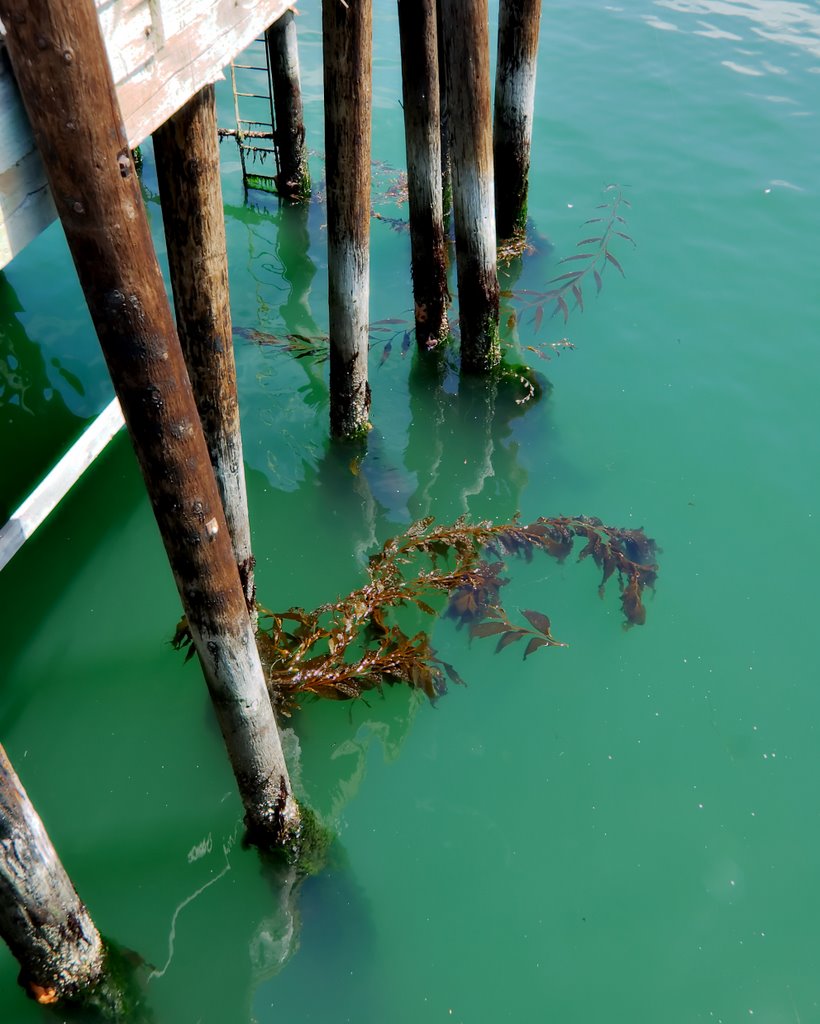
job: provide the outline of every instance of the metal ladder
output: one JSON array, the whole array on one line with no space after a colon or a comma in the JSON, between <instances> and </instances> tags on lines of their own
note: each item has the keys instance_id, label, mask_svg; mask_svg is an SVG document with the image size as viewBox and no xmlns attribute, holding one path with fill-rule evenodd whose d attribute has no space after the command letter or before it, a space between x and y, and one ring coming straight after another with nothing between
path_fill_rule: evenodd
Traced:
<instances>
[{"instance_id":1,"label":"metal ladder","mask_svg":"<svg viewBox=\"0 0 820 1024\"><path fill-rule=\"evenodd\" d=\"M279 170L278 153L275 144L275 125L272 82L268 50L265 37L260 35L230 66L236 129L219 129L220 137L232 136L236 138L239 151L245 190L256 189L276 194L276 176L248 167L258 161L263 167L267 158L272 156L278 176ZM245 91L254 88L267 91ZM242 112L255 116L243 117Z\"/></svg>"}]
</instances>

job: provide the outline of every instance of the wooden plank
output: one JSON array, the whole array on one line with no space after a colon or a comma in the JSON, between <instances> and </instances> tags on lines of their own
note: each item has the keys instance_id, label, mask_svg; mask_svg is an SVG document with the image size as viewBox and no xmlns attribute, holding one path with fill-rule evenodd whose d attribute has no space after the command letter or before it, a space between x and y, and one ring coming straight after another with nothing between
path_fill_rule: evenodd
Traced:
<instances>
[{"instance_id":1,"label":"wooden plank","mask_svg":"<svg viewBox=\"0 0 820 1024\"><path fill-rule=\"evenodd\" d=\"M116 2L97 3L98 14L114 79L118 82L130 76L153 57L158 47L158 41L155 37L154 18L149 0L120 0Z\"/></svg>"},{"instance_id":2,"label":"wooden plank","mask_svg":"<svg viewBox=\"0 0 820 1024\"><path fill-rule=\"evenodd\" d=\"M163 0L158 5L162 12L163 25L172 27L174 32L157 51L155 57L128 79L117 81L117 91L131 144L136 146L203 87L222 78L222 69L289 8L291 0L181 0L174 3Z\"/></svg>"},{"instance_id":3,"label":"wooden plank","mask_svg":"<svg viewBox=\"0 0 820 1024\"><path fill-rule=\"evenodd\" d=\"M222 69L289 8L291 0L98 0L96 4L130 145L136 147L203 87L222 78ZM56 217L40 158L5 55L0 44L0 270Z\"/></svg>"},{"instance_id":4,"label":"wooden plank","mask_svg":"<svg viewBox=\"0 0 820 1024\"><path fill-rule=\"evenodd\" d=\"M4 568L25 542L42 523L121 428L124 423L119 401L115 399L98 416L16 511L0 530L0 571Z\"/></svg>"}]
</instances>

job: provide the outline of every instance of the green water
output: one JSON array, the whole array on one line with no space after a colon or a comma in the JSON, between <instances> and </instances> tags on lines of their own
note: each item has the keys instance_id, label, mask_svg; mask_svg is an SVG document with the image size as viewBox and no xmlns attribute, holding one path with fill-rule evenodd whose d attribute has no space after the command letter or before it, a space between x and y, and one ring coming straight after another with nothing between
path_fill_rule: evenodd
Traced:
<instances>
[{"instance_id":1,"label":"green water","mask_svg":"<svg viewBox=\"0 0 820 1024\"><path fill-rule=\"evenodd\" d=\"M417 377L411 354L373 352L373 432L358 476L327 450L325 368L239 336L237 354L260 598L270 606L315 605L360 583L365 555L417 516L594 514L615 525L645 527L664 549L646 627L624 632L615 587L599 601L594 565L540 561L513 566L507 607L544 609L567 648L540 651L524 664L516 647L497 655L440 621L432 640L469 682L432 707L397 689L364 705L312 704L290 723L299 791L339 833L332 866L289 896L239 842L241 809L196 666L183 667L166 643L180 608L131 452L121 437L0 578L3 615L2 739L99 927L156 968L145 994L157 1022L480 1023L511 1021L807 1024L820 1020L820 918L817 616L818 321L820 10L817 3L639 1L622 6L544 4L530 209L537 245L506 286L540 290L584 235L609 182L621 184L632 205L615 252L627 276L609 266L599 296L586 289L586 310L513 332L522 345L568 337L576 348L537 366L552 387L535 406L459 389L452 374L439 392ZM59 227L52 227L0 277L2 496L10 509L111 393ZM278 335L326 330L325 208L314 204L303 223L257 195L245 206L235 151L229 142L222 148L235 325ZM404 166L393 4L380 0L376 14L374 158ZM371 319L411 318L408 236L373 221ZM319 14L306 6L298 22L311 149L322 149ZM46 1018L15 986L16 966L0 949L0 1020L15 1024ZM160 218L149 146L144 181L158 246ZM381 195L383 216L407 214ZM222 91L219 109L229 123L230 95Z\"/></svg>"}]
</instances>

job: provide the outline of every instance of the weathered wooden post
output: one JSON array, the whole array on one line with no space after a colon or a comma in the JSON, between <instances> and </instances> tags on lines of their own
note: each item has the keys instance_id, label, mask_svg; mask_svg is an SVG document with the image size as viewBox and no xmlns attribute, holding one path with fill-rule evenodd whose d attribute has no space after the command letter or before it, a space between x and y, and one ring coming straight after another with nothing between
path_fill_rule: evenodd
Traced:
<instances>
[{"instance_id":1,"label":"weathered wooden post","mask_svg":"<svg viewBox=\"0 0 820 1024\"><path fill-rule=\"evenodd\" d=\"M489 63L488 0L441 0L449 109L459 308L461 335L461 368L468 373L486 373L500 361L498 321L499 313L499 289L496 268L496 239L493 190L493 171Z\"/></svg>"},{"instance_id":2,"label":"weathered wooden post","mask_svg":"<svg viewBox=\"0 0 820 1024\"><path fill-rule=\"evenodd\" d=\"M370 181L372 79L372 0L322 0L328 253L330 364L330 433L337 439L361 438L369 428L370 390L368 380Z\"/></svg>"},{"instance_id":3,"label":"weathered wooden post","mask_svg":"<svg viewBox=\"0 0 820 1024\"><path fill-rule=\"evenodd\" d=\"M39 1003L51 1003L78 995L99 982L104 970L104 948L98 931L63 867L40 819L0 744L0 934L21 966L20 981Z\"/></svg>"},{"instance_id":4,"label":"weathered wooden post","mask_svg":"<svg viewBox=\"0 0 820 1024\"><path fill-rule=\"evenodd\" d=\"M435 0L398 0L409 199L412 274L415 305L416 340L420 351L425 352L435 348L448 335L447 306L449 292L447 283L446 246L443 217L441 170L441 137L439 95L438 51Z\"/></svg>"},{"instance_id":5,"label":"weathered wooden post","mask_svg":"<svg viewBox=\"0 0 820 1024\"><path fill-rule=\"evenodd\" d=\"M258 842L274 846L290 845L298 834L300 815L290 784L218 491L153 244L109 68L93 0L0 0L8 50L95 327L122 407L244 803L248 827Z\"/></svg>"},{"instance_id":6,"label":"weathered wooden post","mask_svg":"<svg viewBox=\"0 0 820 1024\"><path fill-rule=\"evenodd\" d=\"M495 206L498 240L523 240L525 234L538 42L541 7L541 0L500 0L493 134L495 178Z\"/></svg>"},{"instance_id":7,"label":"weathered wooden post","mask_svg":"<svg viewBox=\"0 0 820 1024\"><path fill-rule=\"evenodd\" d=\"M214 86L206 86L154 133L154 147L172 287L174 297L177 329L220 493L249 612L255 617L255 586L241 435L230 307L226 239L220 177Z\"/></svg>"},{"instance_id":8,"label":"weathered wooden post","mask_svg":"<svg viewBox=\"0 0 820 1024\"><path fill-rule=\"evenodd\" d=\"M277 192L283 197L294 200L309 199L311 186L305 135L296 28L293 10L289 9L267 29L265 37L272 85L275 121L275 145L277 150L279 170L276 179Z\"/></svg>"}]
</instances>

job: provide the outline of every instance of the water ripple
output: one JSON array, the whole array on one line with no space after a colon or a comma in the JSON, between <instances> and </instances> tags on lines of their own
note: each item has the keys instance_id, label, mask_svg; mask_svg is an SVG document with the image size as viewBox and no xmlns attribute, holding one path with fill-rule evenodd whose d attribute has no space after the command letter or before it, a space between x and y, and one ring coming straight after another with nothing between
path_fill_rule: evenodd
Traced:
<instances>
[{"instance_id":1,"label":"water ripple","mask_svg":"<svg viewBox=\"0 0 820 1024\"><path fill-rule=\"evenodd\" d=\"M803 51L820 58L820 10L814 7L785 0L692 0L655 0L656 6L683 14L735 19L733 27L737 28L737 19L745 19L751 23L751 32L758 37ZM738 36L724 28L699 19L697 24L705 26L706 31L699 29L695 33L712 38L722 38L740 41Z\"/></svg>"}]
</instances>

